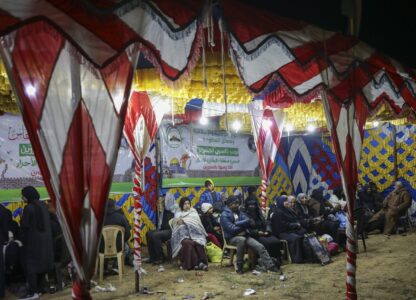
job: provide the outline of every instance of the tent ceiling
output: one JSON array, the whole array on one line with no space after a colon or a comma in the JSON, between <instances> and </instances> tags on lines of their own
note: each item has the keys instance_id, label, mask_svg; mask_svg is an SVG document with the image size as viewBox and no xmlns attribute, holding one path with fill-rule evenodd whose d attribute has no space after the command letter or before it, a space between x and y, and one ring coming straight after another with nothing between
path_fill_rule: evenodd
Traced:
<instances>
[{"instance_id":1,"label":"tent ceiling","mask_svg":"<svg viewBox=\"0 0 416 300\"><path fill-rule=\"evenodd\" d=\"M200 98L207 102L224 103L224 87L222 78L221 59L219 53L207 53L205 68L207 84L205 88L204 83L204 67L201 60L190 74L190 80L177 83L174 87L171 83L163 81L160 77L158 71L154 68L137 69L133 87L134 90L142 90L156 92L161 95L172 99L174 106L174 112L180 114L184 113L185 107L189 100L195 98ZM318 100L306 105L302 103L295 103L291 106L285 109L287 123L292 125L294 131L304 131L309 124L312 124L319 128L327 126L324 113L321 102ZM225 64L227 95L227 100L229 104L247 104L252 100L252 96L239 78L236 69L228 57ZM10 84L2 63L0 63L0 111L17 114L19 113L15 97L11 89ZM369 127L373 126L373 120L383 121L392 120L399 124L407 121L404 119L397 119L388 108L382 107L377 114L370 118L368 124ZM242 124L242 132L250 132L250 122L248 114L238 113L228 113L228 124L232 124L235 120L239 120ZM225 121L225 117L221 116L219 125L221 129L226 129Z\"/></svg>"}]
</instances>

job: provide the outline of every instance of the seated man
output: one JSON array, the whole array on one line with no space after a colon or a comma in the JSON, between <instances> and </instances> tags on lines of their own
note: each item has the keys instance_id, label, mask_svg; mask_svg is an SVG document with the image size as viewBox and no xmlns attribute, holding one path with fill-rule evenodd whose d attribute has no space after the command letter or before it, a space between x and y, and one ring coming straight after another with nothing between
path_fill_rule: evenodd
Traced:
<instances>
[{"instance_id":1,"label":"seated man","mask_svg":"<svg viewBox=\"0 0 416 300\"><path fill-rule=\"evenodd\" d=\"M395 184L394 190L389 194L383 202L383 208L372 217L369 221L367 230L371 231L375 229L380 229L384 228L382 232L386 235L390 235L395 228L396 228L399 217L402 216L411 205L411 197L409 192L403 184L402 182L398 181Z\"/></svg>"},{"instance_id":2,"label":"seated man","mask_svg":"<svg viewBox=\"0 0 416 300\"><path fill-rule=\"evenodd\" d=\"M207 179L204 184L206 188L206 190L201 194L199 204L198 202L195 206L196 209L200 209L202 204L205 203L209 203L213 206L214 210L220 212L222 209L223 204L221 200L221 196L220 193L215 191L214 188L214 184L212 180L211 179Z\"/></svg>"},{"instance_id":3,"label":"seated man","mask_svg":"<svg viewBox=\"0 0 416 300\"><path fill-rule=\"evenodd\" d=\"M166 258L163 253L162 244L167 241L171 238L172 233L171 229L169 225L169 221L174 217L175 210L177 207L174 196L169 193L161 192L159 199L160 203L158 211L158 222L156 230L148 231L146 235L148 251L149 253L149 263L160 264L167 259Z\"/></svg>"},{"instance_id":4,"label":"seated man","mask_svg":"<svg viewBox=\"0 0 416 300\"><path fill-rule=\"evenodd\" d=\"M125 252L125 263L128 265L132 265L132 257L130 253L130 249L128 245L128 241L131 235L131 228L128 221L121 208L117 207L115 201L108 199L107 204L107 208L106 215L104 221L104 226L115 225L123 227L125 231L124 236L125 248L124 246ZM121 242L121 238L120 234L117 238L116 242L117 250L122 248ZM101 241L100 250L101 252L104 251L104 245Z\"/></svg>"},{"instance_id":5,"label":"seated man","mask_svg":"<svg viewBox=\"0 0 416 300\"><path fill-rule=\"evenodd\" d=\"M247 234L247 230L255 223L249 219L239 208L239 200L234 196L230 196L227 200L226 205L221 215L220 221L224 234L224 236L228 243L237 247L237 267L236 272L241 275L243 272L244 255L246 247L248 247L253 250L260 258L264 266L271 272L280 272L280 269L276 265L263 245Z\"/></svg>"},{"instance_id":6,"label":"seated man","mask_svg":"<svg viewBox=\"0 0 416 300\"><path fill-rule=\"evenodd\" d=\"M383 206L383 201L382 197L380 193L378 193L376 185L372 182L368 182L370 183L363 188L363 192L359 195L362 199L361 201L366 209L370 211L371 213L375 213L379 211Z\"/></svg>"}]
</instances>

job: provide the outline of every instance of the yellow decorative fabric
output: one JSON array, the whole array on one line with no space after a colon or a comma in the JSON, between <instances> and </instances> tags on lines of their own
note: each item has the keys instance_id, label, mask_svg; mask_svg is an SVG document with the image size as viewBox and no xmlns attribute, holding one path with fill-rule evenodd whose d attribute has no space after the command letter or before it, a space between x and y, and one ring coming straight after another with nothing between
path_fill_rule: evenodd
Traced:
<instances>
[{"instance_id":1,"label":"yellow decorative fabric","mask_svg":"<svg viewBox=\"0 0 416 300\"><path fill-rule=\"evenodd\" d=\"M132 195L133 194L129 194L127 199L121 207L126 217L129 222L131 229L131 237L135 236L134 235L134 213L132 208L134 207L134 199ZM141 230L141 236L143 244L145 245L147 244L146 237L146 233L150 230L155 229L155 226L144 211L142 211L141 218L140 226ZM117 202L120 198L125 196L127 194L110 194L109 199ZM133 241L132 238L129 244L132 249L133 247Z\"/></svg>"},{"instance_id":2,"label":"yellow decorative fabric","mask_svg":"<svg viewBox=\"0 0 416 300\"><path fill-rule=\"evenodd\" d=\"M268 206L273 203L274 200L277 199L282 192L286 192L289 195L293 193L293 189L291 180L288 176L286 172L284 170L280 165L273 167L277 169L273 170L271 176L269 185L268 185L266 193L267 193L267 200L266 205Z\"/></svg>"},{"instance_id":3,"label":"yellow decorative fabric","mask_svg":"<svg viewBox=\"0 0 416 300\"><path fill-rule=\"evenodd\" d=\"M361 158L359 169L359 182L363 185L370 181L374 182L376 184L379 191L383 191L391 186L395 180L395 166L396 160L395 153L394 130L393 126L386 124L378 128L366 131L365 134L362 147Z\"/></svg>"}]
</instances>

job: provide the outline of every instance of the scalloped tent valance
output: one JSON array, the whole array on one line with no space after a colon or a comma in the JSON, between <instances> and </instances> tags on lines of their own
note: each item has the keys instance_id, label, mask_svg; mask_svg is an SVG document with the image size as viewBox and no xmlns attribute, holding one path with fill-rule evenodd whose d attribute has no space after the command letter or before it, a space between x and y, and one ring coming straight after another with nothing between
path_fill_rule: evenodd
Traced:
<instances>
[{"instance_id":1,"label":"scalloped tent valance","mask_svg":"<svg viewBox=\"0 0 416 300\"><path fill-rule=\"evenodd\" d=\"M201 55L201 47L215 44L214 49L218 50L222 39L227 47L241 79L252 93L268 93L272 103L282 101L282 92L286 101L311 100L325 88L329 95L341 103L358 96L364 98L368 109L373 111L382 100L386 100L398 115L407 107L416 110L416 72L401 65L396 61L381 54L355 38L324 30L304 23L283 18L261 10L256 10L235 0L219 1L218 5L210 5L211 1L189 0L125 1L111 7L92 10L94 6L85 1L21 1L5 0L0 3L0 15L3 21L0 25L0 33L4 43L11 40L24 27L60 35L72 45L84 63L96 68L101 68L110 64L131 45L146 54L147 58L158 68L163 78L172 83L187 77ZM271 92L277 83L280 90L277 94Z\"/></svg>"}]
</instances>

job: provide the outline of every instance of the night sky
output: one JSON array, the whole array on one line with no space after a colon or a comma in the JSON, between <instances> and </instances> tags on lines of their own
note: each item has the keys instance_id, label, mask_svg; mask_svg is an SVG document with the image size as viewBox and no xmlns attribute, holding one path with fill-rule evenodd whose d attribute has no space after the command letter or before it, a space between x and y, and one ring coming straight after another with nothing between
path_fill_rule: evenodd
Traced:
<instances>
[{"instance_id":1,"label":"night sky","mask_svg":"<svg viewBox=\"0 0 416 300\"><path fill-rule=\"evenodd\" d=\"M396 59L410 67L416 68L416 18L415 13L416 5L416 1L412 0L362 0L362 16L360 33L359 38L380 51ZM341 0L240 0L251 5L273 11L277 14L288 17L305 21L319 26L326 29L346 33L348 24L348 19L341 14Z\"/></svg>"}]
</instances>

